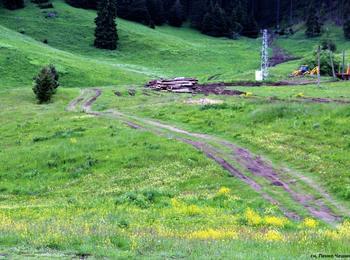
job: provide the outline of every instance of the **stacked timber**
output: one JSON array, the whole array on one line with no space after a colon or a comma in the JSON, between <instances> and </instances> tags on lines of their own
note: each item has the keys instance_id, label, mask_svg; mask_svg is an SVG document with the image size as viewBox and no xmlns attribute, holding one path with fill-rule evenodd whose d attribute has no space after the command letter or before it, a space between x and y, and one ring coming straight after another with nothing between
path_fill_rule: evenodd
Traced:
<instances>
[{"instance_id":1,"label":"stacked timber","mask_svg":"<svg viewBox=\"0 0 350 260\"><path fill-rule=\"evenodd\" d=\"M181 78L153 80L146 84L145 87L155 90L162 91L160 90L167 91L178 93L194 93L196 90L198 86L198 80L193 78L187 78L181 77Z\"/></svg>"}]
</instances>

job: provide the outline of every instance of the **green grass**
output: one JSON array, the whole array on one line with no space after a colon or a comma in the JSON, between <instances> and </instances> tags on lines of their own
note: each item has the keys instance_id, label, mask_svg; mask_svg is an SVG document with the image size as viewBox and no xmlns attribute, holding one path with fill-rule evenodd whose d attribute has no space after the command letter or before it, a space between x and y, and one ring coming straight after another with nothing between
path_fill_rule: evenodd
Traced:
<instances>
[{"instance_id":1,"label":"green grass","mask_svg":"<svg viewBox=\"0 0 350 260\"><path fill-rule=\"evenodd\" d=\"M188 28L175 29L166 25L153 30L142 25L118 19L119 47L117 51L103 51L92 47L95 12L73 8L58 0L53 0L58 18L46 19L42 11L28 1L25 9L14 11L0 10L0 190L0 256L16 258L58 257L69 258L85 255L115 258L169 258L210 259L219 257L229 259L286 258L309 258L313 252L348 254L350 235L349 223L334 228L320 222L316 227L309 227L302 221L286 221L278 207L267 202L241 181L232 177L218 165L190 146L179 142L171 135L163 137L144 131L131 129L115 119L101 118L65 111L67 104L81 92L77 87L103 86L103 94L94 105L95 110L117 109L126 113L154 119L196 132L206 133L226 139L267 157L277 166L290 168L312 179L332 194L338 202L349 207L350 110L348 105L302 103L296 96L350 99L350 90L347 83L322 83L320 88L313 86L286 87L232 88L252 92L252 98L213 96L207 98L223 100L221 105L188 105L185 100L204 98L200 96L154 93L149 96L143 95L140 86L151 78L181 76L198 77L202 82L211 81L252 80L259 65L260 39L255 40L243 38L237 41L208 37ZM32 78L42 66L54 62L61 75L61 87L51 103L38 105L31 90ZM307 55L320 38L306 39L300 30L291 38L280 38L277 43L295 56ZM300 61L292 61L273 68L270 73L273 80L283 79L299 65ZM282 192L272 189L287 208L293 208L303 217L307 212ZM339 50L350 48L337 27L330 26L330 34L337 43ZM136 97L129 96L127 90L132 87L136 89ZM115 90L122 92L121 98L114 95ZM247 214L251 208L254 216ZM46 38L49 44L41 43Z\"/></svg>"},{"instance_id":2,"label":"green grass","mask_svg":"<svg viewBox=\"0 0 350 260\"><path fill-rule=\"evenodd\" d=\"M326 227L320 223L320 229L306 229L300 223L290 222L282 227L263 224L256 226L247 224L246 212L250 207L262 217L283 216L277 207L269 204L239 180L231 177L220 167L189 146L175 141L171 138L158 137L150 133L130 129L114 120L93 117L78 113L69 113L64 110L67 103L78 94L78 89L60 89L53 102L46 105L37 105L30 89L0 90L2 144L0 148L0 191L1 252L12 256L29 254L39 257L42 252L54 256L60 253L67 257L77 254L92 254L96 256L125 257L211 257L216 254L229 258L236 256L253 259L263 250L266 256L287 257L307 257L310 251L317 252L324 250L346 253L347 236L331 241L326 236ZM330 146L334 141L332 135L324 143L330 150L322 150L317 142L303 142L313 139L314 130L309 130L309 122L301 130L288 128L278 133L276 129L293 122L297 113L305 109L304 116L318 111L318 116L329 113L327 106L291 105L277 121L272 113L284 105L267 105L259 102L234 98L225 98L228 109L183 105L182 100L189 97L164 94L160 97L145 97L138 92L137 97L116 97L108 94L115 88L106 88L101 100L96 106L100 108L122 106L123 110L149 116L156 112L155 118L176 123L187 128L211 133L228 138L272 156L277 160L297 165L295 158L277 155L283 140L265 136L275 132L277 137L289 136L291 131L299 131L295 146L287 146L291 154L299 155L302 146L315 156L326 158L325 165L331 164L339 178L346 178L347 158ZM265 239L267 230L277 230L287 242L272 242ZM211 240L214 236L231 234L226 232L240 232L240 239ZM304 157L301 169L308 171L313 166L313 160ZM151 106L158 101L173 100L173 105ZM226 195L217 195L221 187L230 188ZM337 187L338 183L331 174L328 181ZM274 140L268 147L262 138L263 134L265 139ZM347 107L331 111L336 116ZM253 121L255 125L254 131L246 129ZM194 239L190 236L205 236L207 239ZM315 168L312 175L323 173ZM342 159L345 165L335 164ZM337 142L337 150L344 142ZM332 158L327 158L331 153L335 153ZM238 124L243 119L248 122Z\"/></svg>"},{"instance_id":3,"label":"green grass","mask_svg":"<svg viewBox=\"0 0 350 260\"><path fill-rule=\"evenodd\" d=\"M323 182L326 187L341 199L348 200L350 195L349 186L343 183L349 183L348 167L350 167L348 159L350 145L348 125L350 124L350 111L348 105L298 103L287 100L291 99L298 100L297 95L302 92L306 97L326 97L350 99L350 90L346 83L325 84L320 88L313 86L268 88L237 88L244 91L251 91L256 96L252 98L219 97L213 96L209 98L225 101L224 105L203 106L197 105L184 105L184 101L192 97L188 95L176 96L164 94L150 98L143 96L141 92L134 98L127 95L125 89L123 97L116 97L110 89L106 90L105 99L98 100L95 109L102 109L114 107L119 110L138 114L142 116L170 122L190 130L217 135L241 144L245 147L249 147L278 161L288 162L297 169ZM285 99L286 101L271 101L264 97L275 97ZM197 99L202 97L197 95Z\"/></svg>"},{"instance_id":4,"label":"green grass","mask_svg":"<svg viewBox=\"0 0 350 260\"><path fill-rule=\"evenodd\" d=\"M47 20L41 10L32 4L28 3L25 9L13 12L0 10L0 24L10 29L0 27L2 37L0 41L0 59L2 64L13 62L10 66L0 67L1 78L0 85L9 87L14 86L19 87L23 84L29 85L33 76L43 63L55 63L62 75L62 85L71 87L118 84L143 84L149 79L156 77L191 76L207 82L212 75L217 80L231 80L244 77L254 78L254 70L259 67L259 54L260 40L254 40L243 38L239 41L220 39L204 36L194 30L186 28L178 29L167 26L159 27L155 30L138 24L118 19L119 47L117 51L105 51L96 49L92 45L93 41L95 12L71 8L62 1L57 0L53 2L59 17ZM14 78L14 73L11 68L23 73L18 78ZM48 39L48 46L42 43L43 39Z\"/></svg>"}]
</instances>

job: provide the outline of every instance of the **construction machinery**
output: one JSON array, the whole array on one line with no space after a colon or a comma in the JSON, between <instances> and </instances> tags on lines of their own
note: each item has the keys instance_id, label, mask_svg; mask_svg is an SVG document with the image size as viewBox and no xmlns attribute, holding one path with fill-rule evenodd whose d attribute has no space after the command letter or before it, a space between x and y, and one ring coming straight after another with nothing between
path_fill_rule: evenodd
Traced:
<instances>
[{"instance_id":1,"label":"construction machinery","mask_svg":"<svg viewBox=\"0 0 350 260\"><path fill-rule=\"evenodd\" d=\"M349 63L346 71L347 72L342 73L338 73L336 74L337 78L341 79L342 80L350 80L350 66Z\"/></svg>"},{"instance_id":2,"label":"construction machinery","mask_svg":"<svg viewBox=\"0 0 350 260\"><path fill-rule=\"evenodd\" d=\"M308 65L301 65L299 69L293 72L290 76L291 77L305 76L309 75L314 76L314 75L318 75L318 67L313 68L315 69L310 70Z\"/></svg>"}]
</instances>

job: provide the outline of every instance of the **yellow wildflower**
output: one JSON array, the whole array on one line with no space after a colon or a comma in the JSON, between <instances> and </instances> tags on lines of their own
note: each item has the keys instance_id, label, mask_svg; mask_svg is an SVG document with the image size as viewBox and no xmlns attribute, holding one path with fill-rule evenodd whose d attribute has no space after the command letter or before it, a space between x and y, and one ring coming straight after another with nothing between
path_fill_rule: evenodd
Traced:
<instances>
[{"instance_id":1,"label":"yellow wildflower","mask_svg":"<svg viewBox=\"0 0 350 260\"><path fill-rule=\"evenodd\" d=\"M229 194L231 190L229 188L225 187L221 187L217 193L218 196L224 195L224 196Z\"/></svg>"},{"instance_id":2,"label":"yellow wildflower","mask_svg":"<svg viewBox=\"0 0 350 260\"><path fill-rule=\"evenodd\" d=\"M268 241L282 241L283 239L283 237L281 233L275 230L269 230L265 235L265 239Z\"/></svg>"},{"instance_id":3,"label":"yellow wildflower","mask_svg":"<svg viewBox=\"0 0 350 260\"><path fill-rule=\"evenodd\" d=\"M310 228L316 228L317 224L318 225L317 221L311 218L306 218L305 220L304 218L303 224L305 227Z\"/></svg>"},{"instance_id":4,"label":"yellow wildflower","mask_svg":"<svg viewBox=\"0 0 350 260\"><path fill-rule=\"evenodd\" d=\"M350 238L350 221L346 221L342 223L338 228L339 235L343 238Z\"/></svg>"},{"instance_id":5,"label":"yellow wildflower","mask_svg":"<svg viewBox=\"0 0 350 260\"><path fill-rule=\"evenodd\" d=\"M303 98L305 96L303 92L301 92L297 94L296 97L299 98Z\"/></svg>"},{"instance_id":6,"label":"yellow wildflower","mask_svg":"<svg viewBox=\"0 0 350 260\"><path fill-rule=\"evenodd\" d=\"M284 225L288 223L288 220L285 218L281 218L274 216L268 216L264 217L264 222L268 225L277 227L281 227L286 226Z\"/></svg>"},{"instance_id":7,"label":"yellow wildflower","mask_svg":"<svg viewBox=\"0 0 350 260\"><path fill-rule=\"evenodd\" d=\"M196 215L201 214L201 210L198 206L194 205L190 205L186 207L184 211L185 214L191 216L192 216Z\"/></svg>"},{"instance_id":8,"label":"yellow wildflower","mask_svg":"<svg viewBox=\"0 0 350 260\"><path fill-rule=\"evenodd\" d=\"M176 207L180 207L181 205L181 204L176 198L172 198L171 201L172 206L176 208Z\"/></svg>"},{"instance_id":9,"label":"yellow wildflower","mask_svg":"<svg viewBox=\"0 0 350 260\"><path fill-rule=\"evenodd\" d=\"M217 230L210 229L206 230L196 231L189 234L188 237L190 239L199 239L206 240L210 239L214 240L233 239L237 238L237 234L235 231L231 230Z\"/></svg>"},{"instance_id":10,"label":"yellow wildflower","mask_svg":"<svg viewBox=\"0 0 350 260\"><path fill-rule=\"evenodd\" d=\"M253 226L261 224L262 220L261 216L257 213L251 209L249 208L248 208L245 213L245 216L247 220L248 224Z\"/></svg>"},{"instance_id":11,"label":"yellow wildflower","mask_svg":"<svg viewBox=\"0 0 350 260\"><path fill-rule=\"evenodd\" d=\"M253 96L253 93L251 92L246 92L241 95L241 96L245 97L249 97Z\"/></svg>"}]
</instances>

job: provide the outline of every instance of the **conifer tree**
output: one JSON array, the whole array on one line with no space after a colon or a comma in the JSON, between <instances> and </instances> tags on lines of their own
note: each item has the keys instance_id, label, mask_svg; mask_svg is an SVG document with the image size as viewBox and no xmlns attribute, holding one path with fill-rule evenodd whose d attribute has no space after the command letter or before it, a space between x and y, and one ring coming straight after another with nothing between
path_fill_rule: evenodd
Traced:
<instances>
[{"instance_id":1,"label":"conifer tree","mask_svg":"<svg viewBox=\"0 0 350 260\"><path fill-rule=\"evenodd\" d=\"M165 16L163 4L162 0L148 0L146 1L148 12L149 14L152 22L156 25L161 25L165 23Z\"/></svg>"},{"instance_id":2,"label":"conifer tree","mask_svg":"<svg viewBox=\"0 0 350 260\"><path fill-rule=\"evenodd\" d=\"M315 3L311 3L311 4L308 11L308 16L306 22L306 29L305 33L307 37L316 37L321 35L321 24L317 15L316 16L316 12Z\"/></svg>"},{"instance_id":3,"label":"conifer tree","mask_svg":"<svg viewBox=\"0 0 350 260\"><path fill-rule=\"evenodd\" d=\"M243 28L239 21L239 16L236 8L233 8L231 12L231 17L230 15L229 20L231 31L231 37L233 38L237 38L241 33L243 29Z\"/></svg>"},{"instance_id":4,"label":"conifer tree","mask_svg":"<svg viewBox=\"0 0 350 260\"><path fill-rule=\"evenodd\" d=\"M350 9L350 2L347 2L344 8L344 20L343 27L344 35L346 39L350 40Z\"/></svg>"},{"instance_id":5,"label":"conifer tree","mask_svg":"<svg viewBox=\"0 0 350 260\"><path fill-rule=\"evenodd\" d=\"M4 7L10 10L12 10L19 9L24 7L24 0L3 0Z\"/></svg>"},{"instance_id":6,"label":"conifer tree","mask_svg":"<svg viewBox=\"0 0 350 260\"><path fill-rule=\"evenodd\" d=\"M96 25L94 46L98 48L104 49L115 50L117 47L117 42L118 38L115 20L116 18L116 4L115 0L102 0L99 2L97 16L95 20Z\"/></svg>"},{"instance_id":7,"label":"conifer tree","mask_svg":"<svg viewBox=\"0 0 350 260\"><path fill-rule=\"evenodd\" d=\"M204 0L194 0L191 2L191 6L190 10L191 10L189 19L190 17L191 26L197 29L201 29L202 28L202 24L204 17L208 10L208 6Z\"/></svg>"},{"instance_id":8,"label":"conifer tree","mask_svg":"<svg viewBox=\"0 0 350 260\"><path fill-rule=\"evenodd\" d=\"M230 29L230 24L225 12L220 6L217 2L214 7L209 10L204 17L202 25L202 32L209 35L214 36L229 36L231 30Z\"/></svg>"},{"instance_id":9,"label":"conifer tree","mask_svg":"<svg viewBox=\"0 0 350 260\"><path fill-rule=\"evenodd\" d=\"M259 28L257 23L254 17L253 13L251 13L248 17L248 18L245 24L244 23L244 28L242 32L242 35L253 38L257 38L259 35Z\"/></svg>"},{"instance_id":10,"label":"conifer tree","mask_svg":"<svg viewBox=\"0 0 350 260\"><path fill-rule=\"evenodd\" d=\"M344 22L343 27L344 35L346 39L350 40L350 19L348 19Z\"/></svg>"},{"instance_id":11,"label":"conifer tree","mask_svg":"<svg viewBox=\"0 0 350 260\"><path fill-rule=\"evenodd\" d=\"M176 0L176 1L170 10L168 16L168 21L170 25L177 27L181 27L183 22L183 18L184 12L183 7L180 1L181 0Z\"/></svg>"},{"instance_id":12,"label":"conifer tree","mask_svg":"<svg viewBox=\"0 0 350 260\"><path fill-rule=\"evenodd\" d=\"M117 11L118 17L129 20L134 21L148 25L150 24L151 19L147 6L146 0L117 0Z\"/></svg>"},{"instance_id":13,"label":"conifer tree","mask_svg":"<svg viewBox=\"0 0 350 260\"><path fill-rule=\"evenodd\" d=\"M59 86L58 79L58 74L56 70L53 65L52 65L42 68L38 75L34 78L35 82L33 89L34 95L35 93L37 100L38 98L39 103L42 103L50 101L52 96L56 91L57 87Z\"/></svg>"}]
</instances>

